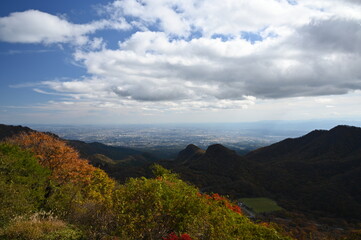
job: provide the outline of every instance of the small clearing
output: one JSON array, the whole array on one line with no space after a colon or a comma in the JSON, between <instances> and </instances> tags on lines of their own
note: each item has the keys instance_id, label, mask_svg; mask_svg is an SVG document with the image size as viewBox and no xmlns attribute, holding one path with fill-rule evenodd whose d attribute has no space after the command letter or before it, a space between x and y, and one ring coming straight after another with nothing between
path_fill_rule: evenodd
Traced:
<instances>
[{"instance_id":1,"label":"small clearing","mask_svg":"<svg viewBox=\"0 0 361 240\"><path fill-rule=\"evenodd\" d=\"M279 211L283 209L279 206L278 206L276 202L271 199L267 198L243 198L239 200L249 208L256 213L266 213L270 212Z\"/></svg>"}]
</instances>

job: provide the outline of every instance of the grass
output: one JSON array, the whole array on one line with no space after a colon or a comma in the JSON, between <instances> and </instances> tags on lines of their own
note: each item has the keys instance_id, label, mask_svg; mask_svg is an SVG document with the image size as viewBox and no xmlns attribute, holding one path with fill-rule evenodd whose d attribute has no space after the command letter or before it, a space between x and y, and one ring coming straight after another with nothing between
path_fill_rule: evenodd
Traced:
<instances>
[{"instance_id":1,"label":"grass","mask_svg":"<svg viewBox=\"0 0 361 240\"><path fill-rule=\"evenodd\" d=\"M250 208L256 213L265 213L282 210L283 209L279 206L278 206L276 202L271 199L267 198L243 198L241 199L240 199L246 206Z\"/></svg>"},{"instance_id":2,"label":"grass","mask_svg":"<svg viewBox=\"0 0 361 240\"><path fill-rule=\"evenodd\" d=\"M83 238L81 231L77 229L74 229L61 220L54 217L48 213L36 213L29 217L17 217L12 220L6 228L0 230L0 239L7 239L30 240L79 240Z\"/></svg>"}]
</instances>

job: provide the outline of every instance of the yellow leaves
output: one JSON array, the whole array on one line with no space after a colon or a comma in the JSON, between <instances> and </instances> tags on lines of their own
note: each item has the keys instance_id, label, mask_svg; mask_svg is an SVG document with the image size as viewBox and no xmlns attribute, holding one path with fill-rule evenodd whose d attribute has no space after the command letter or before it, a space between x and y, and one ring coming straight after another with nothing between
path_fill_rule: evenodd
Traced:
<instances>
[{"instance_id":1,"label":"yellow leaves","mask_svg":"<svg viewBox=\"0 0 361 240\"><path fill-rule=\"evenodd\" d=\"M112 197L115 186L115 182L113 179L109 178L107 174L102 170L100 169L96 169L92 174L91 176L90 183L85 187L84 192L85 190L85 195L90 199L107 204L111 204L112 202Z\"/></svg>"}]
</instances>

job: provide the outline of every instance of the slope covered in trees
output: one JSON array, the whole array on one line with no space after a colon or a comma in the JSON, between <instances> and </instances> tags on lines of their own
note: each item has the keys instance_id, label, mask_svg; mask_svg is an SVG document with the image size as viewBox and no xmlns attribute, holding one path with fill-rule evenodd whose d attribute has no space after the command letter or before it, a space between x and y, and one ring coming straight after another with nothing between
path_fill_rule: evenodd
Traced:
<instances>
[{"instance_id":1,"label":"slope covered in trees","mask_svg":"<svg viewBox=\"0 0 361 240\"><path fill-rule=\"evenodd\" d=\"M288 139L264 148L258 149L244 156L239 156L234 152L220 145L210 146L204 153L192 144L181 152L176 162L164 162L164 165L180 173L186 179L206 190L219 192L237 197L248 197L267 196L278 201L285 208L291 210L298 210L320 216L340 218L357 221L361 221L361 165L361 128L345 126L338 126L328 131L324 130L316 130L300 138Z\"/></svg>"},{"instance_id":2,"label":"slope covered in trees","mask_svg":"<svg viewBox=\"0 0 361 240\"><path fill-rule=\"evenodd\" d=\"M155 157L147 153L142 152L125 147L115 147L96 142L88 143L82 141L61 139L54 134L49 133L54 137L64 142L71 147L77 150L81 158L89 160L89 161L93 166L98 167L106 171L110 176L115 178L124 182L127 178L137 176L150 176L149 166L157 160ZM0 123L0 141L7 139L20 133L38 132L27 127L6 125Z\"/></svg>"},{"instance_id":3,"label":"slope covered in trees","mask_svg":"<svg viewBox=\"0 0 361 240\"><path fill-rule=\"evenodd\" d=\"M211 196L199 193L198 189L180 180L176 175L157 165L153 166L154 178L131 178L124 184L120 184L109 178L104 171L92 166L85 160L80 158L76 151L54 136L42 133L28 132L8 139L6 143L0 143L0 202L0 239L7 239L231 239L290 239L279 234L275 229L250 222L247 217L243 216L238 206L232 203L227 199L216 194Z\"/></svg>"},{"instance_id":4,"label":"slope covered in trees","mask_svg":"<svg viewBox=\"0 0 361 240\"><path fill-rule=\"evenodd\" d=\"M324 131L316 130L302 137L294 139L287 139L283 141L264 148L259 149L244 156L247 160L258 163L255 168L260 169L258 179L266 189L283 202L284 206L291 208L296 207L303 211L318 211L328 216L344 218L359 221L361 220L361 172L361 128L346 126L338 126L328 131ZM261 169L257 166L268 166Z\"/></svg>"}]
</instances>

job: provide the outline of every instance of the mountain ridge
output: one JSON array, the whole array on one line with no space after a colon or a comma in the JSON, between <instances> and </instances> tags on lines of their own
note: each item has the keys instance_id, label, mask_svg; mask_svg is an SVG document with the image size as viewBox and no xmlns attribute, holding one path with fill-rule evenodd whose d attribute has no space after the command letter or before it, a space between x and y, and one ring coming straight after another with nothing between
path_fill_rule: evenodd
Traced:
<instances>
[{"instance_id":1,"label":"mountain ridge","mask_svg":"<svg viewBox=\"0 0 361 240\"><path fill-rule=\"evenodd\" d=\"M168 166L179 172L189 179L210 191L233 195L237 198L249 196L266 196L277 200L286 209L302 211L323 216L361 220L361 190L355 186L361 186L361 128L350 126L340 125L328 130L315 130L298 138L289 138L266 147L260 148L243 156L232 155L232 151L224 147L216 146L217 151L208 151L199 159L195 159L192 164L189 159L187 166L169 164ZM217 183L213 181L206 182L196 181L200 178L186 172L196 170L196 174L205 176L209 179L216 179ZM211 166L206 164L212 162ZM203 162L203 166L199 162Z\"/></svg>"}]
</instances>

